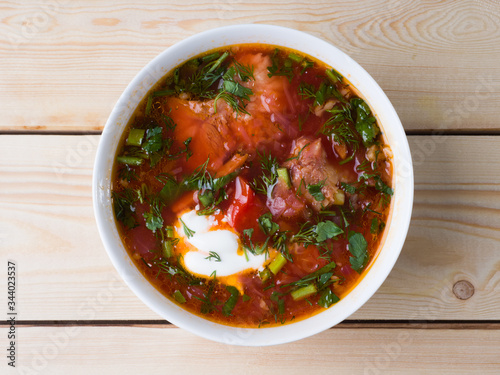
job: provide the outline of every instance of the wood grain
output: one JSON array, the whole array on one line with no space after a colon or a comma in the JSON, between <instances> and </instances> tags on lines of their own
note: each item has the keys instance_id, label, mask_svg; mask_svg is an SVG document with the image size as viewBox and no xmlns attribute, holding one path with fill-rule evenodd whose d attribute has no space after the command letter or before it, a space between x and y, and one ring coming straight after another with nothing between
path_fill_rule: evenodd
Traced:
<instances>
[{"instance_id":1,"label":"wood grain","mask_svg":"<svg viewBox=\"0 0 500 375\"><path fill-rule=\"evenodd\" d=\"M0 143L0 265L11 259L18 263L18 304L20 320L142 320L161 319L128 290L112 266L101 244L92 212L91 181L93 162L98 136L1 135ZM466 136L439 137L411 136L410 142L414 158L416 187L414 211L408 238L397 264L379 291L351 318L360 320L387 319L434 321L439 320L500 320L500 214L500 172L498 138ZM457 299L452 291L453 285L460 280L470 281L475 289L474 295L466 300ZM5 277L0 277L0 290L4 290Z\"/></svg>"},{"instance_id":2,"label":"wood grain","mask_svg":"<svg viewBox=\"0 0 500 375\"><path fill-rule=\"evenodd\" d=\"M353 57L377 80L394 104L407 130L491 130L499 127L497 108L500 103L500 9L497 0L469 0L432 2L391 0L386 2L372 0L360 2L342 1L278 1L268 2L219 0L211 1L150 1L139 3L128 0L101 2L89 0L76 2L39 0L26 2L0 1L0 130L96 131L101 130L114 104L125 87L144 65L167 47L195 33L219 26L247 23L275 24L299 29L329 41Z\"/></svg>"},{"instance_id":3,"label":"wood grain","mask_svg":"<svg viewBox=\"0 0 500 375\"><path fill-rule=\"evenodd\" d=\"M334 328L309 338L294 343L271 347L238 347L207 341L177 328L91 327L18 327L19 336L18 345L17 372L6 370L2 373L70 374L159 374L171 373L180 374L228 374L236 371L240 374L274 374L279 373L302 374L306 373L323 374L341 373L358 374L419 374L423 373L456 374L497 374L499 366L500 330L465 330L355 329ZM6 336L6 328L0 328L1 337Z\"/></svg>"}]
</instances>

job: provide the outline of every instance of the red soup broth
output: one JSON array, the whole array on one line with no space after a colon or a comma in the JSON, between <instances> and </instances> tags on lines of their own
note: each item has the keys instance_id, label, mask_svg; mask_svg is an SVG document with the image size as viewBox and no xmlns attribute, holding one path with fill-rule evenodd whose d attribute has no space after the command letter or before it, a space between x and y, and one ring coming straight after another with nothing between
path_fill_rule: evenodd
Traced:
<instances>
[{"instance_id":1,"label":"red soup broth","mask_svg":"<svg viewBox=\"0 0 500 375\"><path fill-rule=\"evenodd\" d=\"M267 45L254 44L232 46L208 52L181 65L161 79L139 105L126 129L116 157L112 189L115 217L124 245L138 268L155 288L168 298L194 314L215 322L238 327L263 327L280 325L306 318L334 305L358 283L376 256L384 232L393 193L391 152L369 107L345 78L323 63L299 52Z\"/></svg>"}]
</instances>

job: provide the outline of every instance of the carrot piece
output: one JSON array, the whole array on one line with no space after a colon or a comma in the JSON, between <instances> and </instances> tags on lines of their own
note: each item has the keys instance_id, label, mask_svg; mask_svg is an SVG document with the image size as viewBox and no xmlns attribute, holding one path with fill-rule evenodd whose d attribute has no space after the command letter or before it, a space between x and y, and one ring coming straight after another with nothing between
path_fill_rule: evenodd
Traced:
<instances>
[{"instance_id":1,"label":"carrot piece","mask_svg":"<svg viewBox=\"0 0 500 375\"><path fill-rule=\"evenodd\" d=\"M222 177L227 175L233 172L239 168L244 164L248 157L248 154L234 154L229 161L226 162L217 172L215 177Z\"/></svg>"},{"instance_id":2,"label":"carrot piece","mask_svg":"<svg viewBox=\"0 0 500 375\"><path fill-rule=\"evenodd\" d=\"M177 214L183 211L189 207L194 205L194 192L191 191L184 194L172 204L171 208L173 212L177 213Z\"/></svg>"}]
</instances>

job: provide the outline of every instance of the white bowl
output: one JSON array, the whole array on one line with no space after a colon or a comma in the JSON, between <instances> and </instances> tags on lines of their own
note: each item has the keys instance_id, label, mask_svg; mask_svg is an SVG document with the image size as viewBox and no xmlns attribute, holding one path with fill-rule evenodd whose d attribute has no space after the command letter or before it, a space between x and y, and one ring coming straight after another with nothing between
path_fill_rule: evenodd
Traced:
<instances>
[{"instance_id":1,"label":"white bowl","mask_svg":"<svg viewBox=\"0 0 500 375\"><path fill-rule=\"evenodd\" d=\"M205 338L228 344L259 346L285 343L304 338L329 328L347 318L365 303L381 285L392 269L401 251L409 225L413 201L413 172L409 147L401 122L387 97L372 77L351 58L330 44L308 34L288 28L265 25L238 25L214 29L190 37L170 47L154 59L138 73L120 97L106 124L98 147L93 176L93 194L95 215L102 240L112 262L124 280L137 296L154 311L175 325ZM111 198L111 174L113 162L122 133L137 106L154 84L173 68L199 54L218 47L244 43L262 43L286 47L303 52L322 61L331 66L350 81L369 104L393 152L393 182L395 189L383 244L375 261L367 271L359 284L339 302L328 309L304 320L277 327L248 329L231 327L209 321L188 312L166 298L143 277L131 260L121 241L115 222Z\"/></svg>"}]
</instances>

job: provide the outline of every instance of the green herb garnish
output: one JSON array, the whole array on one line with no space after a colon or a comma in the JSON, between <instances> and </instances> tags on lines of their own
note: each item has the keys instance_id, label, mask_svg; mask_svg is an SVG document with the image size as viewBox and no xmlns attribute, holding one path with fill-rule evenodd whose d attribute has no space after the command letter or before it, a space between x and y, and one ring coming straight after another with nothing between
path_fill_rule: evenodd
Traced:
<instances>
[{"instance_id":1,"label":"green herb garnish","mask_svg":"<svg viewBox=\"0 0 500 375\"><path fill-rule=\"evenodd\" d=\"M182 304L186 303L186 299L185 298L179 290L176 290L172 295L177 302Z\"/></svg>"},{"instance_id":2,"label":"green herb garnish","mask_svg":"<svg viewBox=\"0 0 500 375\"><path fill-rule=\"evenodd\" d=\"M268 77L279 76L284 76L291 82L294 76L292 64L292 59L288 58L283 59L280 55L280 50L276 48L271 58L272 65L267 68L268 72Z\"/></svg>"},{"instance_id":3,"label":"green herb garnish","mask_svg":"<svg viewBox=\"0 0 500 375\"><path fill-rule=\"evenodd\" d=\"M114 190L112 193L113 203L115 215L118 220L123 223L123 225L129 229L136 227L138 224L135 218L134 212L132 206L136 200L137 196L133 190L127 188L121 193L116 193Z\"/></svg>"},{"instance_id":4,"label":"green herb garnish","mask_svg":"<svg viewBox=\"0 0 500 375\"><path fill-rule=\"evenodd\" d=\"M226 290L230 293L230 297L227 300L223 306L222 311L225 316L230 316L232 312L238 301L240 294L237 288L233 286L226 286Z\"/></svg>"},{"instance_id":5,"label":"green herb garnish","mask_svg":"<svg viewBox=\"0 0 500 375\"><path fill-rule=\"evenodd\" d=\"M313 282L319 282L320 278L325 274L327 279L325 282L324 277L320 286L322 289L334 282L330 279L333 275L332 270L336 267L336 263L332 261L326 265L319 269L313 272L294 282L280 286L283 287L303 287L309 285Z\"/></svg>"},{"instance_id":6,"label":"green herb garnish","mask_svg":"<svg viewBox=\"0 0 500 375\"><path fill-rule=\"evenodd\" d=\"M355 194L356 190L356 187L354 185L342 182L341 185L345 192L351 194Z\"/></svg>"},{"instance_id":7,"label":"green herb garnish","mask_svg":"<svg viewBox=\"0 0 500 375\"><path fill-rule=\"evenodd\" d=\"M219 254L213 251L210 251L209 254L205 259L209 260L213 260L212 259L216 262L221 262L221 259Z\"/></svg>"},{"instance_id":8,"label":"green herb garnish","mask_svg":"<svg viewBox=\"0 0 500 375\"><path fill-rule=\"evenodd\" d=\"M272 236L273 235L279 230L279 225L271 220L273 219L273 218L271 213L269 212L259 217L258 220L260 227L264 233L264 234Z\"/></svg>"},{"instance_id":9,"label":"green herb garnish","mask_svg":"<svg viewBox=\"0 0 500 375\"><path fill-rule=\"evenodd\" d=\"M357 167L358 170L364 172L358 177L358 181L367 180L373 178L375 182L375 189L383 193L384 195L389 196L393 195L393 189L386 185L383 181L379 174L374 171L370 163L366 160Z\"/></svg>"},{"instance_id":10,"label":"green herb garnish","mask_svg":"<svg viewBox=\"0 0 500 375\"><path fill-rule=\"evenodd\" d=\"M364 145L368 147L368 146L372 145L376 137L380 131L376 123L376 119L372 116L371 111L367 103L363 99L359 98L353 98L350 103L355 112L355 128L362 138Z\"/></svg>"},{"instance_id":11,"label":"green herb garnish","mask_svg":"<svg viewBox=\"0 0 500 375\"><path fill-rule=\"evenodd\" d=\"M183 227L183 230L187 238L191 238L196 232L187 227L187 226L181 218L179 218L180 221Z\"/></svg>"},{"instance_id":12,"label":"green herb garnish","mask_svg":"<svg viewBox=\"0 0 500 375\"><path fill-rule=\"evenodd\" d=\"M316 235L317 233L316 240L318 242L323 242L329 239L335 238L337 236L343 233L343 230L336 224L331 221L324 221L317 224L315 229Z\"/></svg>"},{"instance_id":13,"label":"green herb garnish","mask_svg":"<svg viewBox=\"0 0 500 375\"><path fill-rule=\"evenodd\" d=\"M147 212L143 214L143 215L146 221L146 227L152 231L154 232L158 229L162 228L163 226L163 218L160 216L152 212Z\"/></svg>"},{"instance_id":14,"label":"green herb garnish","mask_svg":"<svg viewBox=\"0 0 500 375\"><path fill-rule=\"evenodd\" d=\"M341 299L336 295L334 294L330 288L326 288L321 294L320 298L318 301L318 305L322 307L327 308L331 306L331 305L336 303Z\"/></svg>"},{"instance_id":15,"label":"green herb garnish","mask_svg":"<svg viewBox=\"0 0 500 375\"><path fill-rule=\"evenodd\" d=\"M162 127L158 126L147 130L146 135L145 142L142 147L148 154L160 151L162 147L163 142L162 141Z\"/></svg>"},{"instance_id":16,"label":"green herb garnish","mask_svg":"<svg viewBox=\"0 0 500 375\"><path fill-rule=\"evenodd\" d=\"M262 171L260 178L254 179L252 188L253 187L256 192L261 193L269 197L270 197L275 186L278 180L278 173L279 165L276 159L270 154L263 153L263 154L257 153L260 158L260 163Z\"/></svg>"},{"instance_id":17,"label":"green herb garnish","mask_svg":"<svg viewBox=\"0 0 500 375\"><path fill-rule=\"evenodd\" d=\"M350 259L352 269L359 273L360 273L363 268L366 264L368 259L367 246L367 242L362 234L355 232L351 231L348 236L349 244L349 252L353 255Z\"/></svg>"},{"instance_id":18,"label":"green herb garnish","mask_svg":"<svg viewBox=\"0 0 500 375\"><path fill-rule=\"evenodd\" d=\"M149 199L150 211L143 214L143 216L146 222L146 227L152 231L155 232L163 227L164 222L161 213L162 209L164 205L160 198L158 196L154 197L145 197L142 199ZM146 189L146 185L142 185L145 187ZM142 193L140 195L142 198Z\"/></svg>"},{"instance_id":19,"label":"green herb garnish","mask_svg":"<svg viewBox=\"0 0 500 375\"><path fill-rule=\"evenodd\" d=\"M309 193L317 201L321 201L325 200L325 196L322 192L322 188L324 187L324 181L323 181L316 184L311 184L307 186L307 189Z\"/></svg>"},{"instance_id":20,"label":"green herb garnish","mask_svg":"<svg viewBox=\"0 0 500 375\"><path fill-rule=\"evenodd\" d=\"M331 239L343 233L343 230L336 224L331 221L324 221L312 226L310 223L304 223L301 227L299 231L292 238L292 242L298 242L303 243L306 247L310 245L322 245L322 242L326 241L327 239Z\"/></svg>"},{"instance_id":21,"label":"green herb garnish","mask_svg":"<svg viewBox=\"0 0 500 375\"><path fill-rule=\"evenodd\" d=\"M313 106L321 106L331 99L336 99L342 103L346 103L345 99L340 93L335 85L331 84L327 81L322 81L319 86L317 90L314 85L303 82L299 85L298 90L299 95L304 99L313 99Z\"/></svg>"},{"instance_id":22,"label":"green herb garnish","mask_svg":"<svg viewBox=\"0 0 500 375\"><path fill-rule=\"evenodd\" d=\"M222 98L233 110L237 115L241 113L250 114L245 108L245 101L249 101L252 94L253 96L253 91L246 87L235 81L235 75L239 77L241 81L246 81L253 78L253 67L246 67L240 64L235 64L228 69L222 76L222 87L214 100L214 112L217 113L217 101Z\"/></svg>"}]
</instances>

